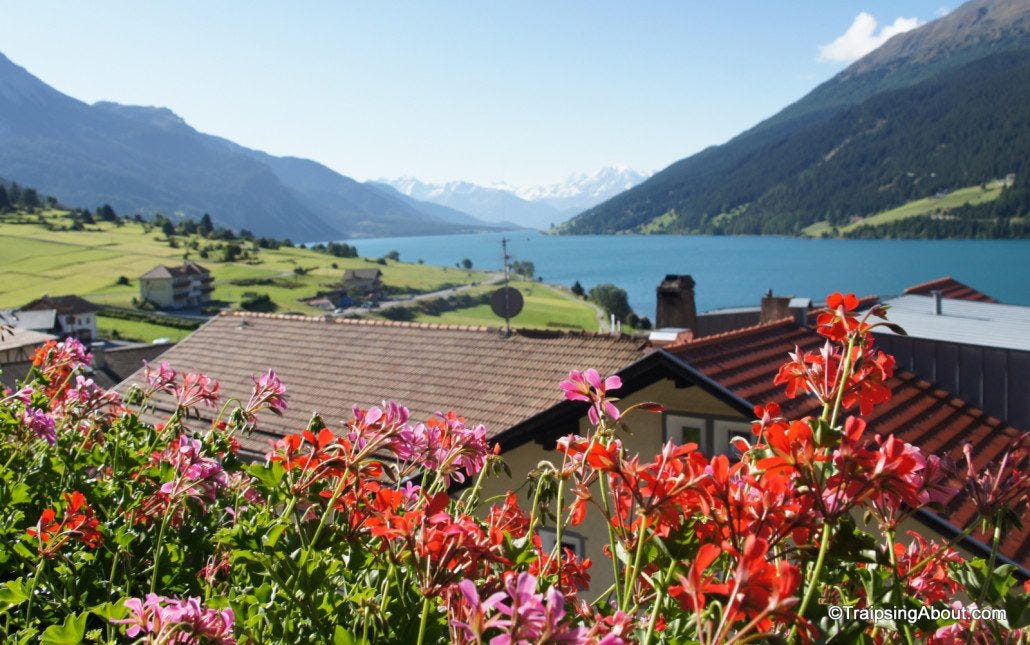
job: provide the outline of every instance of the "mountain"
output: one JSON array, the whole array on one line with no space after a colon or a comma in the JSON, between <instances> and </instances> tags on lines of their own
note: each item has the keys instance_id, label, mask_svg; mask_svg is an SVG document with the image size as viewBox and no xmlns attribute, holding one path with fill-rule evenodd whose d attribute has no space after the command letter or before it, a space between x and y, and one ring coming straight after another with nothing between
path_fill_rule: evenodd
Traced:
<instances>
[{"instance_id":1,"label":"mountain","mask_svg":"<svg viewBox=\"0 0 1030 645\"><path fill-rule=\"evenodd\" d=\"M449 207L471 214L485 221L497 223L513 223L530 228L548 228L639 183L647 177L623 164L603 168L592 175L582 174L572 175L563 182L544 186L516 187L505 184L486 186L464 181L456 181L440 184L426 183L410 176L392 180L380 179L380 183L390 185L400 193L416 199Z\"/></svg>"},{"instance_id":2,"label":"mountain","mask_svg":"<svg viewBox=\"0 0 1030 645\"><path fill-rule=\"evenodd\" d=\"M488 225L483 220L456 209L432 202L418 200L402 193L392 186L385 183L369 181L364 184L378 191L392 199L396 199L408 204L419 211L432 216L439 220L455 224L473 227L482 227ZM508 222L494 222L494 226L504 228L518 228L518 226Z\"/></svg>"},{"instance_id":3,"label":"mountain","mask_svg":"<svg viewBox=\"0 0 1030 645\"><path fill-rule=\"evenodd\" d=\"M314 161L290 157L275 157L196 130L169 109L102 102L90 105L56 91L0 53L0 174L55 196L65 204L90 208L108 202L121 214L139 212L198 217L207 211L217 223L236 229L247 228L256 234L307 241L381 235L448 233L487 228L485 223L470 221L457 224L409 201L383 192L342 175Z\"/></svg>"},{"instance_id":4,"label":"mountain","mask_svg":"<svg viewBox=\"0 0 1030 645\"><path fill-rule=\"evenodd\" d=\"M514 189L516 196L531 202L540 202L548 204L563 214L565 219L635 186L645 180L648 176L622 164L604 167L593 174L574 174L562 182L546 186L537 186Z\"/></svg>"},{"instance_id":5,"label":"mountain","mask_svg":"<svg viewBox=\"0 0 1030 645\"><path fill-rule=\"evenodd\" d=\"M635 187L576 216L560 228L563 233L670 232L794 234L813 222L824 220L838 224L919 198L1030 170L1025 152L1030 144L1030 4L1024 0L974 0L939 19L895 37L779 113L725 143L676 162Z\"/></svg>"}]
</instances>

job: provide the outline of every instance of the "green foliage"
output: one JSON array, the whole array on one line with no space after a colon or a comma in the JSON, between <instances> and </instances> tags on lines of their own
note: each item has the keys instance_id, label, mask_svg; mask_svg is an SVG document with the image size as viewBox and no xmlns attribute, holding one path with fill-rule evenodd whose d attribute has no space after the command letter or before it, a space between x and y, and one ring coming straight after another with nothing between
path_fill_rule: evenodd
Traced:
<instances>
[{"instance_id":1,"label":"green foliage","mask_svg":"<svg viewBox=\"0 0 1030 645\"><path fill-rule=\"evenodd\" d=\"M575 295L582 298L585 294L585 290L581 283L577 279L573 284L570 290Z\"/></svg>"},{"instance_id":2,"label":"green foliage","mask_svg":"<svg viewBox=\"0 0 1030 645\"><path fill-rule=\"evenodd\" d=\"M265 293L245 292L240 302L240 307L245 310L249 311L272 312L278 309L278 305L271 299L269 295Z\"/></svg>"},{"instance_id":3,"label":"green foliage","mask_svg":"<svg viewBox=\"0 0 1030 645\"><path fill-rule=\"evenodd\" d=\"M625 290L609 283L603 283L592 288L589 292L589 299L598 305L610 315L614 315L617 321L626 322L632 310L628 302L628 296Z\"/></svg>"},{"instance_id":4,"label":"green foliage","mask_svg":"<svg viewBox=\"0 0 1030 645\"><path fill-rule=\"evenodd\" d=\"M516 261L511 263L511 268L512 272L527 279L531 279L534 277L535 267L531 261Z\"/></svg>"}]
</instances>

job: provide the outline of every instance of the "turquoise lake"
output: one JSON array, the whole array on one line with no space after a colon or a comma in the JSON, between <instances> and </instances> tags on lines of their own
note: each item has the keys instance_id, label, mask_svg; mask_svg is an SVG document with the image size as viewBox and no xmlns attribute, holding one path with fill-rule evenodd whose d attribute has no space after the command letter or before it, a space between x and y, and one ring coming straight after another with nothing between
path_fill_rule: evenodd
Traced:
<instances>
[{"instance_id":1,"label":"turquoise lake","mask_svg":"<svg viewBox=\"0 0 1030 645\"><path fill-rule=\"evenodd\" d=\"M914 284L949 275L1005 303L1030 305L1030 240L813 240L783 237L736 236L548 236L530 230L502 233L347 240L365 257L379 257L395 249L404 260L452 267L467 256L478 269L499 269L502 265L501 238L509 238L509 253L515 260L530 260L544 281L568 286L577 280L586 288L609 281L627 290L633 310L654 320L655 290L665 274L691 274L696 282L696 300L699 311L724 307L757 305L762 294L770 288L778 294L821 299L833 290L851 291L861 295L895 295Z\"/></svg>"}]
</instances>

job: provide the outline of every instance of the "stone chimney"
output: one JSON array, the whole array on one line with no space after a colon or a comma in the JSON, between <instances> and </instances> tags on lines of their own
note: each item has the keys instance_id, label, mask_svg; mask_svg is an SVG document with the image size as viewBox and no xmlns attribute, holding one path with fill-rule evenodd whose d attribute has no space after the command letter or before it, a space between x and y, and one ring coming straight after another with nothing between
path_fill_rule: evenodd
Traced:
<instances>
[{"instance_id":1,"label":"stone chimney","mask_svg":"<svg viewBox=\"0 0 1030 645\"><path fill-rule=\"evenodd\" d=\"M791 297L775 296L770 288L761 301L760 323L765 323L783 319L784 318L793 317L793 313L790 308Z\"/></svg>"},{"instance_id":2,"label":"stone chimney","mask_svg":"<svg viewBox=\"0 0 1030 645\"><path fill-rule=\"evenodd\" d=\"M697 330L697 316L694 292L695 283L690 275L666 275L664 280L657 288L657 307L655 328L683 328L693 330Z\"/></svg>"},{"instance_id":3,"label":"stone chimney","mask_svg":"<svg viewBox=\"0 0 1030 645\"><path fill-rule=\"evenodd\" d=\"M106 342L97 342L90 345L90 352L92 355L91 367L96 370L100 370L107 367L106 347Z\"/></svg>"}]
</instances>

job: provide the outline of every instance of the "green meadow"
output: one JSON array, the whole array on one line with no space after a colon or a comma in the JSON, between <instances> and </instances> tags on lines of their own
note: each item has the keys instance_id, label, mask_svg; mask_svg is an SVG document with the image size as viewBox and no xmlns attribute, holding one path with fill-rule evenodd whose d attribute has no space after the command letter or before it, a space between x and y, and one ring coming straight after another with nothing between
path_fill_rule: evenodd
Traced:
<instances>
[{"instance_id":1,"label":"green meadow","mask_svg":"<svg viewBox=\"0 0 1030 645\"><path fill-rule=\"evenodd\" d=\"M229 262L217 261L221 253L213 252L205 259L189 246L219 243L195 236L174 236L176 248L160 230L130 220L121 225L102 221L87 225L84 230L69 230L73 222L63 210L0 216L0 308L16 308L44 294L56 295L75 294L101 305L130 308L139 293L138 277L158 265L177 265L189 258L212 272L215 304L236 309L246 293L267 294L276 305L276 312L320 315L325 312L301 302L340 283L345 269L378 268L383 272L383 282L393 293L423 293L455 286L478 284L490 279L487 273L388 260L384 266L375 259L341 258L302 248L254 249L250 242L238 241L253 257ZM532 282L517 283L526 298L526 308L512 323L519 326L558 329L597 329L593 307L555 288ZM177 341L190 332L157 324L100 316L97 324L103 335L148 342L163 336ZM484 305L416 318L420 321L478 325L504 324ZM480 294L498 287L489 285L472 286L470 294Z\"/></svg>"},{"instance_id":2,"label":"green meadow","mask_svg":"<svg viewBox=\"0 0 1030 645\"><path fill-rule=\"evenodd\" d=\"M975 205L995 200L1001 193L1004 183L1000 181L994 181L984 186L978 185L961 188L941 196L928 197L912 201L895 208L877 213L847 225L838 227L838 232L845 233L864 226L874 226L908 218L942 212L968 204ZM808 237L821 237L824 233L832 234L833 226L822 220L803 229L802 234Z\"/></svg>"}]
</instances>

